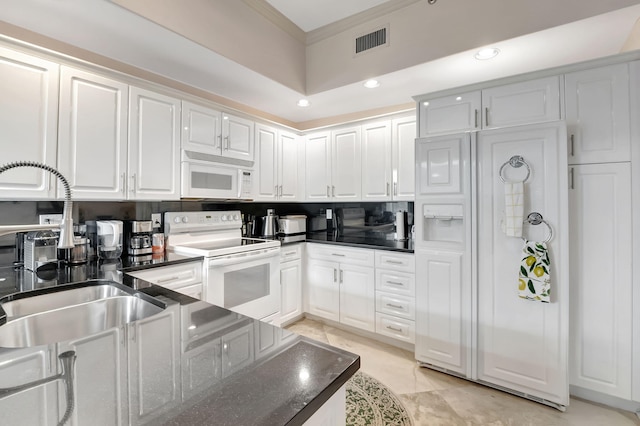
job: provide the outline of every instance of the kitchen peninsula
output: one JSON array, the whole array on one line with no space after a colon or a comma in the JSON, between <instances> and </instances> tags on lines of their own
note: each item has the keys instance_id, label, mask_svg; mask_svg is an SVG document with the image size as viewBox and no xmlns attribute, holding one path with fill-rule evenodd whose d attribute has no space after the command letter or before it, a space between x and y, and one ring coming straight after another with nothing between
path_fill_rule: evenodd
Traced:
<instances>
[{"instance_id":1,"label":"kitchen peninsula","mask_svg":"<svg viewBox=\"0 0 640 426\"><path fill-rule=\"evenodd\" d=\"M3 424L56 424L63 418L68 403L72 407L71 418L74 424L275 425L279 424L300 425L341 397L344 408L344 384L360 368L359 356L315 341L130 276L125 272L140 268L123 265L114 270L96 262L89 262L85 266L86 279L115 281L162 302L167 307L158 314L95 334L39 346L16 348L0 348L0 389L18 386L61 373L59 356L68 351L75 351L73 390L66 392L64 380L56 380L0 399ZM0 269L0 291L2 296L26 289L25 283L34 282L31 271L6 267ZM45 279L47 287L67 284L76 281L72 268L61 268ZM162 265L176 265L195 259L168 253ZM67 328L73 324L59 324Z\"/></svg>"}]
</instances>

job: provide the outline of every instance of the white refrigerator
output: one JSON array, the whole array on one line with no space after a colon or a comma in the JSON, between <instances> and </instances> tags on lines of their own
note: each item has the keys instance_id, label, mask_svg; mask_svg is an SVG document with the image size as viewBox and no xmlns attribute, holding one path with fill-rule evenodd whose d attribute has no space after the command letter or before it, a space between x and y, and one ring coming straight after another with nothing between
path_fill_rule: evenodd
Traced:
<instances>
[{"instance_id":1,"label":"white refrigerator","mask_svg":"<svg viewBox=\"0 0 640 426\"><path fill-rule=\"evenodd\" d=\"M416 359L423 365L523 396L562 409L569 404L568 371L568 316L569 296L568 267L568 203L566 126L563 121L460 134L416 139L415 251L416 255ZM525 256L526 247L541 248L535 256Z\"/></svg>"}]
</instances>

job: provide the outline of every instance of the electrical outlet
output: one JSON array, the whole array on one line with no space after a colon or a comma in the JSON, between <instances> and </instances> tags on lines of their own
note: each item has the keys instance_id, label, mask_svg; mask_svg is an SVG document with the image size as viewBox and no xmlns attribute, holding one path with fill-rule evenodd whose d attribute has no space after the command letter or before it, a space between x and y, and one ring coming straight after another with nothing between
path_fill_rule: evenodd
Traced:
<instances>
[{"instance_id":1,"label":"electrical outlet","mask_svg":"<svg viewBox=\"0 0 640 426\"><path fill-rule=\"evenodd\" d=\"M61 214L41 214L43 215L39 215L39 224L60 224L62 221L63 215Z\"/></svg>"},{"instance_id":2,"label":"electrical outlet","mask_svg":"<svg viewBox=\"0 0 640 426\"><path fill-rule=\"evenodd\" d=\"M162 217L161 213L152 213L151 215L152 227L156 228L160 228L162 224Z\"/></svg>"}]
</instances>

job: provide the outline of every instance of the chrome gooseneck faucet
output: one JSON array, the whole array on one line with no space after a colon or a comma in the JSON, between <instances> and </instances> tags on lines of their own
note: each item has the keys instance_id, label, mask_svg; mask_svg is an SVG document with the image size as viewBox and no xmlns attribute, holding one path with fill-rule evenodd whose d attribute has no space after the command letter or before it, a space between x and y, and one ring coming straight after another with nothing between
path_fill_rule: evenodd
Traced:
<instances>
[{"instance_id":1,"label":"chrome gooseneck faucet","mask_svg":"<svg viewBox=\"0 0 640 426\"><path fill-rule=\"evenodd\" d=\"M33 167L45 170L56 176L63 184L65 191L65 196L62 221L60 225L55 224L11 225L4 225L0 226L0 236L18 232L32 231L37 230L45 230L60 227L60 235L58 243L58 248L63 249L74 248L74 242L71 191L68 181L59 171L52 167L41 163L30 161L18 161L6 164L0 167L0 174L13 168L22 167Z\"/></svg>"}]
</instances>

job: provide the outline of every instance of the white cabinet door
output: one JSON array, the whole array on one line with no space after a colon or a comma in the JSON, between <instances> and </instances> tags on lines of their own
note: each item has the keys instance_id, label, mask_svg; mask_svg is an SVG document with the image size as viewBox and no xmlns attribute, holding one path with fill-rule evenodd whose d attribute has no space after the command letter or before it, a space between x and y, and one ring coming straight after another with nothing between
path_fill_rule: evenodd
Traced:
<instances>
[{"instance_id":1,"label":"white cabinet door","mask_svg":"<svg viewBox=\"0 0 640 426\"><path fill-rule=\"evenodd\" d=\"M416 186L416 197L441 194L460 194L464 187L463 182L464 160L470 156L470 143L468 134L455 134L418 140L416 148Z\"/></svg>"},{"instance_id":2,"label":"white cabinet door","mask_svg":"<svg viewBox=\"0 0 640 426\"><path fill-rule=\"evenodd\" d=\"M303 174L301 168L301 158L304 153L300 139L294 134L286 132L279 132L278 155L278 166L279 200L284 201L301 201L304 193L303 188Z\"/></svg>"},{"instance_id":3,"label":"white cabinet door","mask_svg":"<svg viewBox=\"0 0 640 426\"><path fill-rule=\"evenodd\" d=\"M128 369L129 373L130 424L143 424L170 410L173 406L181 401L181 376L179 346L179 305L171 305L162 312L129 325Z\"/></svg>"},{"instance_id":4,"label":"white cabinet door","mask_svg":"<svg viewBox=\"0 0 640 426\"><path fill-rule=\"evenodd\" d=\"M478 164L478 237L477 282L478 332L478 379L505 387L563 405L568 405L568 313L569 309L568 238L568 198L566 134L563 124L557 123L481 132L478 138L477 160ZM521 155L531 169L531 174L525 185L525 216L532 211L540 213L553 229L553 239L549 242L551 265L551 304L518 298L519 270L522 258L523 241L519 238L507 237L501 229L504 207L504 185L499 177L500 167L514 155ZM541 241L549 235L543 224L536 227L525 227L525 236L532 241Z\"/></svg>"},{"instance_id":5,"label":"white cabinet door","mask_svg":"<svg viewBox=\"0 0 640 426\"><path fill-rule=\"evenodd\" d=\"M361 196L361 183L362 179L361 170L361 131L360 126L332 131L331 162L331 197L335 200L359 200Z\"/></svg>"},{"instance_id":6,"label":"white cabinet door","mask_svg":"<svg viewBox=\"0 0 640 426\"><path fill-rule=\"evenodd\" d=\"M389 120L385 121L364 124L362 127L362 201L383 201L390 200L392 195L392 187L391 124Z\"/></svg>"},{"instance_id":7,"label":"white cabinet door","mask_svg":"<svg viewBox=\"0 0 640 426\"><path fill-rule=\"evenodd\" d=\"M70 183L74 199L121 200L126 198L125 187L127 168L127 145L128 85L99 75L68 67L62 65L61 73L58 161L58 169ZM58 197L64 196L63 186L58 185Z\"/></svg>"},{"instance_id":8,"label":"white cabinet door","mask_svg":"<svg viewBox=\"0 0 640 426\"><path fill-rule=\"evenodd\" d=\"M471 285L463 281L462 267L463 253L418 249L416 253L416 274L420 279L420 284L416 289L417 309L416 358L420 361L435 365L465 375L470 374L467 368L469 356L469 349L466 337L470 330L468 326L469 308L463 305L465 298L463 292L471 292Z\"/></svg>"},{"instance_id":9,"label":"white cabinet door","mask_svg":"<svg viewBox=\"0 0 640 426\"><path fill-rule=\"evenodd\" d=\"M340 292L338 280L339 264L335 262L331 262L314 259L309 259L307 265L306 280L308 295L309 313L317 316L335 321L340 321Z\"/></svg>"},{"instance_id":10,"label":"white cabinet door","mask_svg":"<svg viewBox=\"0 0 640 426\"><path fill-rule=\"evenodd\" d=\"M27 426L36 425L57 425L63 413L58 413L57 380L42 386L35 387L4 398L0 400L0 408L2 412L2 424ZM0 354L0 388L9 388L18 386L58 374L57 368L60 368L60 362L51 356L51 352L47 346L13 350L7 350L6 355Z\"/></svg>"},{"instance_id":11,"label":"white cabinet door","mask_svg":"<svg viewBox=\"0 0 640 426\"><path fill-rule=\"evenodd\" d=\"M331 136L330 132L321 132L308 135L305 142L305 177L306 199L310 201L323 200L329 200L331 196Z\"/></svg>"},{"instance_id":12,"label":"white cabinet door","mask_svg":"<svg viewBox=\"0 0 640 426\"><path fill-rule=\"evenodd\" d=\"M480 129L481 91L476 91L467 93L459 94L423 101L418 105L420 118L419 127L419 137L425 137L440 134L451 133L455 133Z\"/></svg>"},{"instance_id":13,"label":"white cabinet door","mask_svg":"<svg viewBox=\"0 0 640 426\"><path fill-rule=\"evenodd\" d=\"M254 161L254 122L250 120L226 113L222 113L222 155L226 157L250 161Z\"/></svg>"},{"instance_id":14,"label":"white cabinet door","mask_svg":"<svg viewBox=\"0 0 640 426\"><path fill-rule=\"evenodd\" d=\"M221 143L222 131L221 124L222 116L221 112L216 110L192 103L186 101L182 101L182 126L181 145L182 149L197 152L214 155L221 155Z\"/></svg>"},{"instance_id":15,"label":"white cabinet door","mask_svg":"<svg viewBox=\"0 0 640 426\"><path fill-rule=\"evenodd\" d=\"M58 348L59 353L69 350L75 351L76 355L75 368L75 384L74 388L75 408L72 414L72 424L82 425L87 424L101 424L120 425L128 423L127 373L126 369L127 361L127 353L124 341L124 327L118 327L109 329L99 333L62 344ZM65 387L63 383L58 383L59 395L65 395ZM59 403L61 412L64 412L66 405L63 397ZM111 362L107 363L101 362L106 355Z\"/></svg>"},{"instance_id":16,"label":"white cabinet door","mask_svg":"<svg viewBox=\"0 0 640 426\"><path fill-rule=\"evenodd\" d=\"M483 120L483 128L487 129L560 120L560 84L558 75L550 77L505 85L482 90Z\"/></svg>"},{"instance_id":17,"label":"white cabinet door","mask_svg":"<svg viewBox=\"0 0 640 426\"><path fill-rule=\"evenodd\" d=\"M297 318L302 314L302 293L301 289L302 283L302 263L300 259L281 263L280 268L281 298L281 324Z\"/></svg>"},{"instance_id":18,"label":"white cabinet door","mask_svg":"<svg viewBox=\"0 0 640 426\"><path fill-rule=\"evenodd\" d=\"M183 354L181 360L182 382L182 395L183 401L185 401L213 385L217 382L222 379L222 368L221 339L218 338L211 341L207 341L199 346L194 348L191 348Z\"/></svg>"},{"instance_id":19,"label":"white cabinet door","mask_svg":"<svg viewBox=\"0 0 640 426\"><path fill-rule=\"evenodd\" d=\"M254 324L252 320L246 325L239 328L222 336L222 359L223 377L227 377L239 370L246 367L253 362L255 356L254 351Z\"/></svg>"},{"instance_id":20,"label":"white cabinet door","mask_svg":"<svg viewBox=\"0 0 640 426\"><path fill-rule=\"evenodd\" d=\"M375 330L375 277L374 268L370 267L357 266L346 263L341 263L339 269L339 277L340 295L339 299L340 313L340 322L347 325L374 332Z\"/></svg>"},{"instance_id":21,"label":"white cabinet door","mask_svg":"<svg viewBox=\"0 0 640 426\"><path fill-rule=\"evenodd\" d=\"M392 167L393 189L393 200L400 200L413 201L415 197L415 153L416 121L415 116L392 120L391 124L392 128Z\"/></svg>"},{"instance_id":22,"label":"white cabinet door","mask_svg":"<svg viewBox=\"0 0 640 426\"><path fill-rule=\"evenodd\" d=\"M259 124L256 124L256 164L257 178L254 184L254 198L259 201L273 201L277 199L279 192L278 169L278 133L276 129Z\"/></svg>"},{"instance_id":23,"label":"white cabinet door","mask_svg":"<svg viewBox=\"0 0 640 426\"><path fill-rule=\"evenodd\" d=\"M571 384L577 386L628 400L631 398L632 352L632 293L631 172L630 163L584 165L570 167L570 221L571 257L571 363Z\"/></svg>"},{"instance_id":24,"label":"white cabinet door","mask_svg":"<svg viewBox=\"0 0 640 426\"><path fill-rule=\"evenodd\" d=\"M128 161L129 199L144 200L180 200L180 101L170 97L132 86L130 90L129 150Z\"/></svg>"},{"instance_id":25,"label":"white cabinet door","mask_svg":"<svg viewBox=\"0 0 640 426\"><path fill-rule=\"evenodd\" d=\"M58 101L59 79L59 66L55 63L0 47L0 117L2 164L18 161L34 161L56 167ZM56 178L48 172L37 168L21 167L0 174L0 198L9 200L22 199L46 199L55 197Z\"/></svg>"},{"instance_id":26,"label":"white cabinet door","mask_svg":"<svg viewBox=\"0 0 640 426\"><path fill-rule=\"evenodd\" d=\"M565 75L566 119L570 136L569 155L569 164L577 164L630 161L630 89L628 65L625 63L571 73Z\"/></svg>"}]
</instances>

